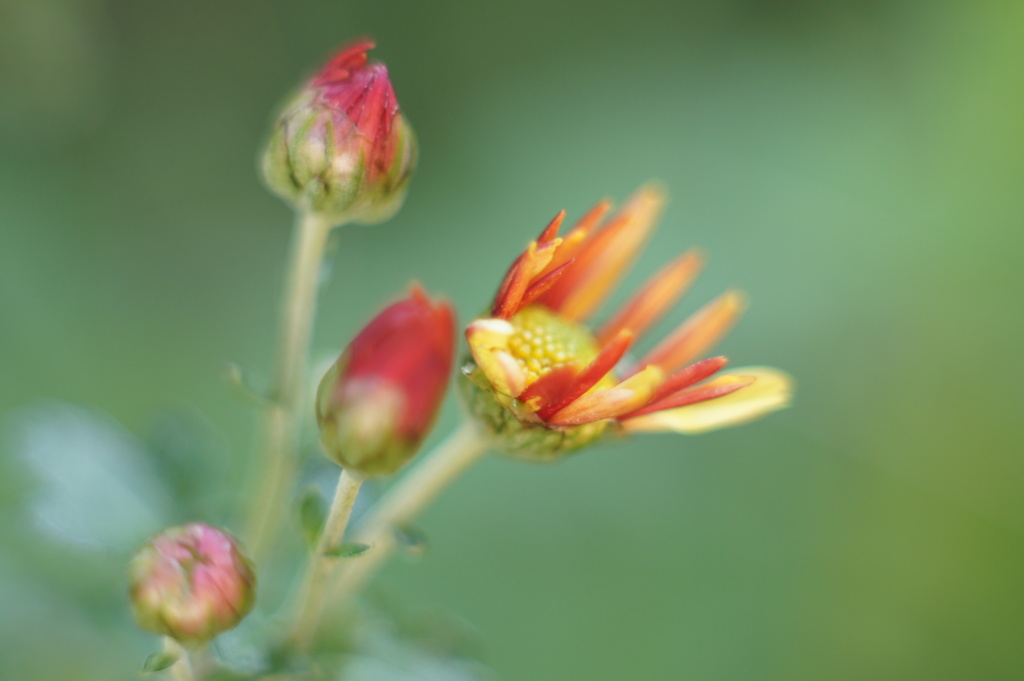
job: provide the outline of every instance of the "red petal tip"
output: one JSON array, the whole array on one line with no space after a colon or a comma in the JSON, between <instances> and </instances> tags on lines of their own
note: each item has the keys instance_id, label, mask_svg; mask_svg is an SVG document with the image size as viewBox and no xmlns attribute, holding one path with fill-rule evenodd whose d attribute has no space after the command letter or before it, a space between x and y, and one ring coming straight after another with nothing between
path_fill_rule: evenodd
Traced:
<instances>
[{"instance_id":1,"label":"red petal tip","mask_svg":"<svg viewBox=\"0 0 1024 681\"><path fill-rule=\"evenodd\" d=\"M557 237L559 229L566 215L566 211L563 209L553 218L538 238L538 242L542 244L551 241Z\"/></svg>"}]
</instances>

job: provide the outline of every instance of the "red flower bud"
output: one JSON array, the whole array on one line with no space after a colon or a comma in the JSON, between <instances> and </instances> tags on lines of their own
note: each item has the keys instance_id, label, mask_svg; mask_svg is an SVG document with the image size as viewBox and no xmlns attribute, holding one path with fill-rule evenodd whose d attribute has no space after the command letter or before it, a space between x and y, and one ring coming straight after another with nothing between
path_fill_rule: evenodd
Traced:
<instances>
[{"instance_id":1,"label":"red flower bud","mask_svg":"<svg viewBox=\"0 0 1024 681\"><path fill-rule=\"evenodd\" d=\"M335 224L351 221L370 223L382 221L392 216L401 205L416 159L416 143L411 129L400 112L387 70L383 64L368 62L366 52L375 46L371 41L361 41L344 48L311 79L280 115L263 160L264 177L272 190L301 209L316 212Z\"/></svg>"},{"instance_id":2,"label":"red flower bud","mask_svg":"<svg viewBox=\"0 0 1024 681\"><path fill-rule=\"evenodd\" d=\"M255 595L255 576L251 563L241 552L235 540L226 532L201 523L194 523L168 529L155 536L135 555L129 566L130 594L137 621L142 628L156 633L170 636L183 643L202 643L237 625L253 607Z\"/></svg>"},{"instance_id":3,"label":"red flower bud","mask_svg":"<svg viewBox=\"0 0 1024 681\"><path fill-rule=\"evenodd\" d=\"M414 287L408 297L386 308L355 337L321 381L317 397L317 415L324 447L328 455L342 466L366 476L389 475L398 470L415 452L429 431L444 396L452 366L454 350L454 314L446 302L432 303L421 289Z\"/></svg>"}]
</instances>

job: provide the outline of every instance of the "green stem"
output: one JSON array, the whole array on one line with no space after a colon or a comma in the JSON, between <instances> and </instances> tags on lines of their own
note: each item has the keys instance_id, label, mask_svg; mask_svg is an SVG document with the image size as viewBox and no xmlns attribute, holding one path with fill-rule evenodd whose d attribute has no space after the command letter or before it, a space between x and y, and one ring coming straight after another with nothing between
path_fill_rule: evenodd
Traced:
<instances>
[{"instance_id":1,"label":"green stem","mask_svg":"<svg viewBox=\"0 0 1024 681\"><path fill-rule=\"evenodd\" d=\"M292 638L298 648L308 649L322 614L325 602L325 587L339 558L330 554L340 546L356 499L364 478L346 470L341 473L333 500L316 548L310 559L302 586L299 591L297 616Z\"/></svg>"},{"instance_id":2,"label":"green stem","mask_svg":"<svg viewBox=\"0 0 1024 681\"><path fill-rule=\"evenodd\" d=\"M354 540L372 547L365 554L347 562L333 584L329 594L332 600L348 600L361 589L394 551L397 545L394 530L410 522L430 504L445 488L480 459L487 450L488 442L477 430L475 425L467 421L414 466L411 470L392 486L380 501L375 505L355 536Z\"/></svg>"},{"instance_id":3,"label":"green stem","mask_svg":"<svg viewBox=\"0 0 1024 681\"><path fill-rule=\"evenodd\" d=\"M304 212L298 214L292 242L284 297L280 315L280 335L271 403L265 411L262 432L262 452L258 460L262 476L250 510L247 537L250 554L258 563L262 562L279 529L281 519L288 515L283 508L295 479L304 388L306 378L310 339L314 318L321 265L331 225L315 214Z\"/></svg>"},{"instance_id":4,"label":"green stem","mask_svg":"<svg viewBox=\"0 0 1024 681\"><path fill-rule=\"evenodd\" d=\"M164 651L175 654L178 659L168 668L168 672L172 681L195 681L191 660L187 649L169 636L164 638Z\"/></svg>"}]
</instances>

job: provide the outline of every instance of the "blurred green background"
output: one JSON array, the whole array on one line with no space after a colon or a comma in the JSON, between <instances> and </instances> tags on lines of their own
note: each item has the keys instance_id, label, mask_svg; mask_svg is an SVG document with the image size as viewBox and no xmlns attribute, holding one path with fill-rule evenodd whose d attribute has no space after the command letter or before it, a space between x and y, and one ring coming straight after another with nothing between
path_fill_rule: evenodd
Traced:
<instances>
[{"instance_id":1,"label":"blurred green background","mask_svg":"<svg viewBox=\"0 0 1024 681\"><path fill-rule=\"evenodd\" d=\"M377 587L408 610L454 610L479 630L485 661L505 680L1021 679L1024 674L1024 383L1021 258L1024 248L1024 4L1016 1L709 0L422 2L2 0L0 11L0 409L6 425L0 473L0 677L7 679L128 679L157 640L131 629L123 587L123 554L155 528L132 507L132 490L116 490L120 551L62 544L37 526L48 468L85 486L125 467L88 436L26 447L25 424L48 410L102 420L124 441L166 442L169 419L187 420L219 474L175 481L214 516L231 501L253 443L255 411L232 397L220 377L225 360L268 374L291 213L258 183L254 159L276 104L337 45L371 33L421 142L421 163L404 210L388 225L344 231L321 302L314 354L325 360L413 277L456 302L464 319L484 305L514 254L562 206L575 215L606 194L621 199L649 177L666 182L673 199L661 228L617 300L673 254L692 244L706 247L712 261L694 291L661 331L729 285L749 291L753 307L722 348L737 364L771 364L791 370L800 385L795 408L750 426L700 437L650 436L600 448L549 468L490 458L456 485L422 520L431 548L415 566L399 560L382 574ZM434 439L457 421L453 396Z\"/></svg>"}]
</instances>

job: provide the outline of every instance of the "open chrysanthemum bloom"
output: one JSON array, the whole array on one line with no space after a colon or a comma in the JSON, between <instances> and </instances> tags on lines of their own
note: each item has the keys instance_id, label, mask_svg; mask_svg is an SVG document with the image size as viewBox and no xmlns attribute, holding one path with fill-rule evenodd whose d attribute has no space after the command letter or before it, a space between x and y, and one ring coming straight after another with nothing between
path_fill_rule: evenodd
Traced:
<instances>
[{"instance_id":1,"label":"open chrysanthemum bloom","mask_svg":"<svg viewBox=\"0 0 1024 681\"><path fill-rule=\"evenodd\" d=\"M609 220L610 202L602 202L585 215L563 238L557 235L565 214L561 212L513 263L498 289L489 317L470 322L466 335L472 357L463 370L468 379L463 389L470 409L494 437L494 443L504 452L546 461L591 442L612 428L629 431L667 430L694 433L745 422L788 405L792 386L785 372L759 366L720 373L728 360L705 355L732 327L742 310L743 300L739 293L728 291L691 316L636 362L624 358L634 342L671 308L694 280L703 264L700 255L688 251L652 277L628 303L595 330L587 324L648 239L665 200L658 188L644 187Z\"/></svg>"}]
</instances>

